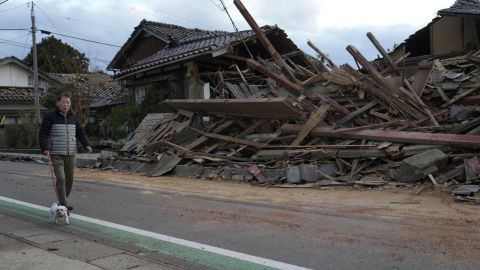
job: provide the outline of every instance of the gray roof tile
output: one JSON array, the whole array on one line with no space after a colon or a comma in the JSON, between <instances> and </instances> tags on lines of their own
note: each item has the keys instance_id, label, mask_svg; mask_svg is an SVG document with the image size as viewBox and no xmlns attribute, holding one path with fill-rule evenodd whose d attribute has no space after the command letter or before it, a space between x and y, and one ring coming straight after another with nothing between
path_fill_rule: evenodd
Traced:
<instances>
[{"instance_id":1,"label":"gray roof tile","mask_svg":"<svg viewBox=\"0 0 480 270\"><path fill-rule=\"evenodd\" d=\"M31 102L33 105L34 99L34 95L35 95L33 87L0 87L0 102L5 103L24 103ZM40 90L39 93L39 100L43 100L45 96L45 91Z\"/></svg>"},{"instance_id":2,"label":"gray roof tile","mask_svg":"<svg viewBox=\"0 0 480 270\"><path fill-rule=\"evenodd\" d=\"M480 15L480 1L478 0L457 0L451 7L444 9L438 11L438 15L456 16L469 15L477 16Z\"/></svg>"},{"instance_id":3,"label":"gray roof tile","mask_svg":"<svg viewBox=\"0 0 480 270\"><path fill-rule=\"evenodd\" d=\"M77 91L84 91L90 96L97 96L90 105L91 108L95 108L120 104L125 103L126 99L121 91L121 88L117 81L113 79L110 75L101 73L75 74L48 73L49 76L62 84L72 83Z\"/></svg>"}]
</instances>

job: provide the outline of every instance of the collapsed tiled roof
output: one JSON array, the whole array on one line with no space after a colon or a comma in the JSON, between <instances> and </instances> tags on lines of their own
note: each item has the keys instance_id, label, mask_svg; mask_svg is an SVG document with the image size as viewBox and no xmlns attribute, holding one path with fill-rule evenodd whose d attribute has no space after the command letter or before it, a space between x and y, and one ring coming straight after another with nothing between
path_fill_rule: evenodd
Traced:
<instances>
[{"instance_id":1,"label":"collapsed tiled roof","mask_svg":"<svg viewBox=\"0 0 480 270\"><path fill-rule=\"evenodd\" d=\"M196 28L187 28L180 26L176 25L150 21L143 20L138 27L143 26L145 30L150 32L156 36L168 42L172 41L175 43L188 39L195 39L202 38L213 35L226 34L229 32L221 31L212 31L204 30Z\"/></svg>"},{"instance_id":2,"label":"collapsed tiled roof","mask_svg":"<svg viewBox=\"0 0 480 270\"><path fill-rule=\"evenodd\" d=\"M110 75L101 73L75 74L71 74L49 73L49 76L61 84L73 84L77 91L82 91L92 97L95 97L90 105L91 108L95 108L120 104L125 103L126 100L121 93L121 88L117 81L113 79Z\"/></svg>"},{"instance_id":3,"label":"collapsed tiled roof","mask_svg":"<svg viewBox=\"0 0 480 270\"><path fill-rule=\"evenodd\" d=\"M457 0L451 7L444 9L438 11L438 15L463 16L461 15L479 16L480 14L480 1L478 0Z\"/></svg>"},{"instance_id":4,"label":"collapsed tiled roof","mask_svg":"<svg viewBox=\"0 0 480 270\"><path fill-rule=\"evenodd\" d=\"M0 87L0 102L17 103L26 103L31 102L33 106L33 104L35 95L33 87ZM43 100L46 95L45 91L39 91L39 100Z\"/></svg>"},{"instance_id":5,"label":"collapsed tiled roof","mask_svg":"<svg viewBox=\"0 0 480 270\"><path fill-rule=\"evenodd\" d=\"M202 53L202 52L211 51L218 47L222 47L228 45L233 42L240 40L236 33L231 33L223 32L221 33L214 33L207 35L193 37L183 40L181 40L172 46L168 46L149 57L138 62L135 67L144 65L150 63L155 65L164 62L169 62L178 59ZM249 31L243 31L239 33L242 38L247 38L253 35L253 31L247 30Z\"/></svg>"},{"instance_id":6,"label":"collapsed tiled roof","mask_svg":"<svg viewBox=\"0 0 480 270\"><path fill-rule=\"evenodd\" d=\"M167 46L150 56L136 63L132 66L116 74L118 76L147 68L182 59L200 55L210 53L217 48L221 48L247 38L252 37L256 34L250 30L241 31L237 34L236 32L216 31L210 31L198 29L193 29L185 28L180 26L144 20L137 26L127 42L123 45L108 67L112 69L112 65L129 45L139 32L141 28L166 42ZM265 26L261 28L265 32L280 28L275 26Z\"/></svg>"}]
</instances>

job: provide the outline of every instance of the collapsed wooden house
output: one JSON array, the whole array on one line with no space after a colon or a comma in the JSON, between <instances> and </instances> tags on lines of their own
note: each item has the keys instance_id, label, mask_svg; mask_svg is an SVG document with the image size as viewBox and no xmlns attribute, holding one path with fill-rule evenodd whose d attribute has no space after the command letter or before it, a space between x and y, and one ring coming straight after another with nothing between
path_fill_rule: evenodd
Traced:
<instances>
[{"instance_id":1,"label":"collapsed wooden house","mask_svg":"<svg viewBox=\"0 0 480 270\"><path fill-rule=\"evenodd\" d=\"M126 143L122 150L129 157L124 159L149 161L150 165L145 171L154 177L173 171L179 175L247 180L267 185L307 183L312 186L339 185L361 185L372 186L383 185L391 181L408 185L420 181L428 180L434 184L461 188L456 194L471 194L478 191L480 187L460 184L478 184L480 173L478 150L480 146L480 109L478 101L480 96L479 62L480 52L475 49L455 57L429 57L418 63L414 73L403 71L402 65L408 57L409 51L396 59L389 55L371 32L367 35L383 57L380 61L370 62L351 44L346 49L361 67L357 70L347 65L338 66L309 41L310 46L318 52L319 58L315 64L300 52L290 53L277 51L277 47L285 48L283 43L270 36L269 28L260 28L239 0L233 1L254 31L245 37L246 44L236 39L237 51L254 46L257 53L262 51L263 55L257 57L224 55L218 58L209 53L210 60L229 59L225 65L218 64L216 71L205 69L204 62L198 65L200 83L207 86L209 95L199 96L184 95L182 99L169 99L160 104L168 113L153 114L144 119L133 138ZM149 66L144 60L130 67L124 62L126 72L119 71L120 78L141 78L149 74ZM189 93L192 85L187 83L183 85L184 94ZM232 59L238 61L234 70L229 66ZM113 67L120 62L117 54ZM162 64L159 60L150 67Z\"/></svg>"}]
</instances>

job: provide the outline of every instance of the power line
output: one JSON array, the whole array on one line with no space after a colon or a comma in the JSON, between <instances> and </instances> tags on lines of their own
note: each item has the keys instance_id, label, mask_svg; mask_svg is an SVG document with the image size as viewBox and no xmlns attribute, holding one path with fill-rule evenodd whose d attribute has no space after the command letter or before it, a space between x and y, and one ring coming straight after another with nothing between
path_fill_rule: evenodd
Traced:
<instances>
[{"instance_id":1,"label":"power line","mask_svg":"<svg viewBox=\"0 0 480 270\"><path fill-rule=\"evenodd\" d=\"M80 40L94 43L98 44L111 46L116 47L120 47L122 46L111 44L105 43L87 39L71 36L53 32L45 30L39 30L42 34L46 34L48 35L53 34L67 37ZM10 29L0 29L0 31L30 31L30 29L17 28L13 29L14 28ZM15 42L14 41L2 39L1 40L5 41L1 43L13 42ZM102 61L106 61L108 60L104 60Z\"/></svg>"},{"instance_id":2,"label":"power line","mask_svg":"<svg viewBox=\"0 0 480 270\"><path fill-rule=\"evenodd\" d=\"M0 31L21 31L25 30L28 31L31 29L21 28L0 28Z\"/></svg>"},{"instance_id":3,"label":"power line","mask_svg":"<svg viewBox=\"0 0 480 270\"><path fill-rule=\"evenodd\" d=\"M200 22L194 21L190 19L186 18L176 15L162 11L149 7L148 9L152 11L151 15L155 15L155 13L163 14L169 17L175 18L182 21L187 22L190 24L192 24L195 26L201 25L211 29L215 29L216 28L208 25L206 25ZM130 1L124 0L119 0L119 1L135 5L136 3ZM138 10L140 12L148 14L148 13L144 11Z\"/></svg>"},{"instance_id":4,"label":"power line","mask_svg":"<svg viewBox=\"0 0 480 270\"><path fill-rule=\"evenodd\" d=\"M104 45L120 48L122 46L107 43L96 41L88 39L81 38L68 35L57 33L45 30L41 30L39 31L43 34L49 35L52 34L66 37L71 38L88 42Z\"/></svg>"},{"instance_id":5,"label":"power line","mask_svg":"<svg viewBox=\"0 0 480 270\"><path fill-rule=\"evenodd\" d=\"M27 37L31 34L30 33L29 31L26 35L24 34L11 38L13 37L11 37L8 39L4 39L2 40L12 41L10 42L15 42L20 43L17 41L15 41L21 38Z\"/></svg>"},{"instance_id":6,"label":"power line","mask_svg":"<svg viewBox=\"0 0 480 270\"><path fill-rule=\"evenodd\" d=\"M111 44L100 42L95 41L81 38L76 37L62 34L48 31L44 30L40 30L41 33L49 35L52 34L66 37L80 40L94 43L98 44L111 46L116 47L122 47L120 46ZM95 57L91 58L88 59L90 60L103 63L105 64L109 64L111 62L108 60L102 59ZM80 51L82 51L83 50L76 48ZM87 54L86 52L85 54Z\"/></svg>"},{"instance_id":7,"label":"power line","mask_svg":"<svg viewBox=\"0 0 480 270\"><path fill-rule=\"evenodd\" d=\"M60 31L49 17L48 17L40 6L37 5L39 4L36 5L40 11L44 14L47 19L55 29L59 32L60 32Z\"/></svg>"},{"instance_id":8,"label":"power line","mask_svg":"<svg viewBox=\"0 0 480 270\"><path fill-rule=\"evenodd\" d=\"M255 59L254 58L247 45L244 38L242 38L237 27L236 26L232 18L229 13L225 4L223 0L219 0L222 6L223 6L223 10L225 11L229 18L236 33L238 38L241 40L251 59Z\"/></svg>"},{"instance_id":9,"label":"power line","mask_svg":"<svg viewBox=\"0 0 480 270\"><path fill-rule=\"evenodd\" d=\"M111 44L103 42L96 41L84 38L81 38L69 35L59 33L55 33L50 31L44 30L40 30L42 34L49 34L47 35L53 34L66 37L73 39L89 42L97 44L105 45L115 47L122 47L120 46ZM57 31L60 32L59 28L57 27L43 9L37 4L36 6L38 7L43 14ZM94 57L90 57L89 59L90 61L99 62L104 64L108 64L111 62L110 61L98 58L96 56ZM79 51L83 51L81 49L77 48ZM74 43L73 46L78 47ZM89 55L90 54L84 53L85 55Z\"/></svg>"},{"instance_id":10,"label":"power line","mask_svg":"<svg viewBox=\"0 0 480 270\"><path fill-rule=\"evenodd\" d=\"M78 19L77 18L67 17L59 15L49 12L44 12L42 13L47 13L52 15L66 20L75 21L87 24L99 26L107 28L120 30L126 32L128 31L123 28L122 28L114 26L101 24L91 22Z\"/></svg>"},{"instance_id":11,"label":"power line","mask_svg":"<svg viewBox=\"0 0 480 270\"><path fill-rule=\"evenodd\" d=\"M16 41L5 39L0 39L0 41L2 41L4 43L9 43L21 45L25 45L21 43Z\"/></svg>"},{"instance_id":12,"label":"power line","mask_svg":"<svg viewBox=\"0 0 480 270\"><path fill-rule=\"evenodd\" d=\"M28 3L24 3L20 5L14 7L4 10L0 10L0 12L4 12L12 10L25 5L27 5L30 3L26 2Z\"/></svg>"},{"instance_id":13,"label":"power line","mask_svg":"<svg viewBox=\"0 0 480 270\"><path fill-rule=\"evenodd\" d=\"M94 60L101 63L108 64L111 62L111 61L103 59L102 59L95 57L90 59L93 60Z\"/></svg>"},{"instance_id":14,"label":"power line","mask_svg":"<svg viewBox=\"0 0 480 270\"><path fill-rule=\"evenodd\" d=\"M5 3L9 0L5 0L2 2L0 2L0 5Z\"/></svg>"},{"instance_id":15,"label":"power line","mask_svg":"<svg viewBox=\"0 0 480 270\"><path fill-rule=\"evenodd\" d=\"M42 34L54 34L71 38L89 42L116 47L122 47L120 46L111 44L97 41L95 41L83 38L76 37L58 33L54 33L50 31L42 30L40 30ZM42 8L36 4L36 5L49 21L54 28L59 32L61 32L57 26L56 28L56 26L50 18ZM57 16L60 17L62 16Z\"/></svg>"},{"instance_id":16,"label":"power line","mask_svg":"<svg viewBox=\"0 0 480 270\"><path fill-rule=\"evenodd\" d=\"M222 11L224 10L222 6L216 3L212 0L209 0L211 3L217 7Z\"/></svg>"},{"instance_id":17,"label":"power line","mask_svg":"<svg viewBox=\"0 0 480 270\"><path fill-rule=\"evenodd\" d=\"M26 45L21 43L12 41L10 40L0 39L0 43L14 46L26 48L28 48L30 47Z\"/></svg>"},{"instance_id":18,"label":"power line","mask_svg":"<svg viewBox=\"0 0 480 270\"><path fill-rule=\"evenodd\" d=\"M28 43L31 32L28 32L27 36L26 34L25 46L22 53L23 57L21 58L25 58L27 54L26 52L29 47L28 45L27 47L27 43Z\"/></svg>"},{"instance_id":19,"label":"power line","mask_svg":"<svg viewBox=\"0 0 480 270\"><path fill-rule=\"evenodd\" d=\"M84 38L59 33L60 30L51 19L47 14L38 4L34 3L34 4L41 12L47 19L50 22L51 26L55 28L58 32L54 32L45 30L40 30L41 33L46 34L53 34L66 37L73 39L104 45L116 47L122 47L117 45L116 45ZM3 40L1 43L27 48L30 48L27 45L12 41L8 40ZM0 30L1 31L31 31L30 29L20 28L4 28ZM101 62L104 63L109 63L109 61L95 57L90 60ZM27 3L19 5L9 9L2 11L8 11L25 5L26 4L30 6L31 2L27 2ZM57 17L62 17L61 15Z\"/></svg>"}]
</instances>

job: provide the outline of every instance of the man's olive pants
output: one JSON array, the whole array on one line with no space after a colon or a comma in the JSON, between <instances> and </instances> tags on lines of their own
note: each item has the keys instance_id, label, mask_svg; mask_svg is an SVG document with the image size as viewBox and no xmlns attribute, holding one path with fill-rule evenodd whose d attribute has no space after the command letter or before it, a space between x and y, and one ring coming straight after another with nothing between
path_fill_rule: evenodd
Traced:
<instances>
[{"instance_id":1,"label":"man's olive pants","mask_svg":"<svg viewBox=\"0 0 480 270\"><path fill-rule=\"evenodd\" d=\"M76 166L76 162L75 155L63 156L65 155L51 155L52 163L53 163L54 171L56 179L56 188L58 196L59 201L61 205L70 206L67 199L72 189L74 176L74 170Z\"/></svg>"}]
</instances>

